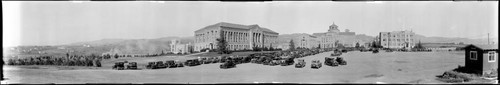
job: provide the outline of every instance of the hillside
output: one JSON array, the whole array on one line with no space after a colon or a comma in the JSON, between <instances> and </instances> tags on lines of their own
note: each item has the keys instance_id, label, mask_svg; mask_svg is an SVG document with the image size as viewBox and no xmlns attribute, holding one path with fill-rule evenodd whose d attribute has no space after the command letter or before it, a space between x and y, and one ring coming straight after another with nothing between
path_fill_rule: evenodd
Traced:
<instances>
[{"instance_id":1,"label":"hillside","mask_svg":"<svg viewBox=\"0 0 500 85\"><path fill-rule=\"evenodd\" d=\"M489 39L476 39L460 38L455 38L439 37L426 37L422 35L418 35L418 33L415 37L415 40L419 40L423 43L458 43L462 42L466 44L487 44L488 40ZM490 42L493 42L498 43L498 38L490 38Z\"/></svg>"},{"instance_id":2,"label":"hillside","mask_svg":"<svg viewBox=\"0 0 500 85\"><path fill-rule=\"evenodd\" d=\"M178 39L183 44L189 43L194 44L194 37L161 37L163 38L147 39L105 39L93 41L85 42L80 42L63 45L49 46L20 46L15 49L11 49L5 54L20 55L63 55L67 53L78 55L88 55L95 54L99 55L105 53L109 53L116 54L114 53L123 54L153 54L169 51L170 47L171 40ZM436 37L426 37L422 35L416 35L415 38L416 42L420 41L423 43L457 43L462 42L465 44L486 44L488 39L478 39L458 38ZM340 38L349 42L355 42L352 40L360 40L363 42L370 42L376 37L361 34L361 35L345 37ZM295 38L302 35L306 35L303 33L296 33L294 34L283 34L279 35L278 39L280 44L289 43L290 39ZM492 42L498 43L498 38L490 38Z\"/></svg>"}]
</instances>

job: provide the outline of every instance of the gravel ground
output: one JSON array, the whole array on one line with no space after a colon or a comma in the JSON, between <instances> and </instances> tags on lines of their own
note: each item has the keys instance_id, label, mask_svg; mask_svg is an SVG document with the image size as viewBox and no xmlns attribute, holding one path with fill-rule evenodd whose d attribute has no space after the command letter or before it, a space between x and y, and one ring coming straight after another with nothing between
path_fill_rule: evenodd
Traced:
<instances>
[{"instance_id":1,"label":"gravel ground","mask_svg":"<svg viewBox=\"0 0 500 85\"><path fill-rule=\"evenodd\" d=\"M206 64L194 67L172 68L151 70L147 69L141 70L111 70L112 62L125 60L138 62L140 68L144 68L145 64L150 61L163 60L183 60L187 57L176 56L172 56L145 58L124 58L113 60L104 61L104 67L99 68L91 67L52 66L4 66L4 72L6 80L1 83L140 83L227 83L317 83L321 84L326 83L443 83L435 80L435 76L464 64L463 55L458 52L389 52L391 53L382 52L375 54L368 52L359 52L358 51L341 54L348 63L344 66L332 67L324 65L318 69L310 69L311 60L319 60L324 63L324 57L329 56L331 52L327 52L302 58L307 62L307 66L303 68L296 68L293 66L270 66L250 63L244 64L239 64L236 68L224 69L219 68L220 63L214 64Z\"/></svg>"}]
</instances>

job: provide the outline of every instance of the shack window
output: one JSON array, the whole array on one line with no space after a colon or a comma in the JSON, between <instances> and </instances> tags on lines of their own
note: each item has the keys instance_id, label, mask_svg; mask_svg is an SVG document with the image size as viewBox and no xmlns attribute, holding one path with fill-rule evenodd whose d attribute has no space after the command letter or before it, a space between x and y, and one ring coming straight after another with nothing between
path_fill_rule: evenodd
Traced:
<instances>
[{"instance_id":1,"label":"shack window","mask_svg":"<svg viewBox=\"0 0 500 85\"><path fill-rule=\"evenodd\" d=\"M495 62L496 60L496 53L493 51L489 52L488 53L488 62Z\"/></svg>"},{"instance_id":2,"label":"shack window","mask_svg":"<svg viewBox=\"0 0 500 85\"><path fill-rule=\"evenodd\" d=\"M471 51L470 54L470 59L473 60L477 60L477 52L475 51Z\"/></svg>"}]
</instances>

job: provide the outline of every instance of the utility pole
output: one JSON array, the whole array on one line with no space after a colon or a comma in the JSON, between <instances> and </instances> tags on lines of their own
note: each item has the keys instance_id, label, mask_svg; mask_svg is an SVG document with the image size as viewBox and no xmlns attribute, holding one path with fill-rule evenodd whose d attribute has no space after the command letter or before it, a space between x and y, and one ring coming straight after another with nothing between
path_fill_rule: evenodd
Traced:
<instances>
[{"instance_id":1,"label":"utility pole","mask_svg":"<svg viewBox=\"0 0 500 85\"><path fill-rule=\"evenodd\" d=\"M488 34L488 44L490 44L489 38L490 40L489 36L489 32Z\"/></svg>"}]
</instances>

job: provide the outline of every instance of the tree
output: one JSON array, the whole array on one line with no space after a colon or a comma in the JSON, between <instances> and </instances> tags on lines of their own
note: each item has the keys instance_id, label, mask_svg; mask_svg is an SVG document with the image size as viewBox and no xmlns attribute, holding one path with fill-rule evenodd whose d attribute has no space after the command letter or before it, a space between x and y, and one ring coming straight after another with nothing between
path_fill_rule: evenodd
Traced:
<instances>
[{"instance_id":1,"label":"tree","mask_svg":"<svg viewBox=\"0 0 500 85\"><path fill-rule=\"evenodd\" d=\"M120 57L119 56L117 53L113 56L116 58Z\"/></svg>"},{"instance_id":2,"label":"tree","mask_svg":"<svg viewBox=\"0 0 500 85\"><path fill-rule=\"evenodd\" d=\"M371 46L373 48L377 48L376 43L375 41L372 41Z\"/></svg>"},{"instance_id":3,"label":"tree","mask_svg":"<svg viewBox=\"0 0 500 85\"><path fill-rule=\"evenodd\" d=\"M228 44L227 41L222 37L224 37L224 33L220 33L220 38L216 39L217 40L217 44L218 48L217 47L218 51L218 54L229 54L232 53L228 50L227 45Z\"/></svg>"},{"instance_id":4,"label":"tree","mask_svg":"<svg viewBox=\"0 0 500 85\"><path fill-rule=\"evenodd\" d=\"M355 48L360 48L360 46L359 42L356 42Z\"/></svg>"},{"instance_id":5,"label":"tree","mask_svg":"<svg viewBox=\"0 0 500 85\"><path fill-rule=\"evenodd\" d=\"M424 48L421 43L420 40L418 44L417 42L417 44L414 48L420 49L424 49Z\"/></svg>"},{"instance_id":6,"label":"tree","mask_svg":"<svg viewBox=\"0 0 500 85\"><path fill-rule=\"evenodd\" d=\"M294 40L290 40L289 45L289 50L295 50L295 45L293 41Z\"/></svg>"},{"instance_id":7,"label":"tree","mask_svg":"<svg viewBox=\"0 0 500 85\"><path fill-rule=\"evenodd\" d=\"M261 50L265 51L269 51L269 48L267 47L265 47Z\"/></svg>"}]
</instances>

